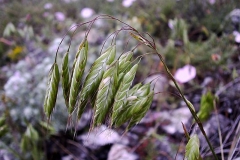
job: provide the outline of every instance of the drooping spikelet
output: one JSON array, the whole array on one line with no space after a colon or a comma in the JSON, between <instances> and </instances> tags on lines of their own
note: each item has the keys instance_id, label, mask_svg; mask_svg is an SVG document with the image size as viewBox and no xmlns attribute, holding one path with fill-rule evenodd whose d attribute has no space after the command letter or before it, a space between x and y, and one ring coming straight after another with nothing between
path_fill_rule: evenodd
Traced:
<instances>
[{"instance_id":1,"label":"drooping spikelet","mask_svg":"<svg viewBox=\"0 0 240 160\"><path fill-rule=\"evenodd\" d=\"M69 99L69 94L70 86L69 75L68 60L68 56L69 52L67 51L64 56L63 58L62 65L61 78L62 76L62 84L63 94L66 106L68 109L69 103L68 105Z\"/></svg>"},{"instance_id":2,"label":"drooping spikelet","mask_svg":"<svg viewBox=\"0 0 240 160\"><path fill-rule=\"evenodd\" d=\"M59 71L57 63L54 63L50 70L48 77L48 83L45 97L44 104L44 111L46 114L49 119L50 117L52 112L55 106L58 90L58 88L60 77Z\"/></svg>"},{"instance_id":3,"label":"drooping spikelet","mask_svg":"<svg viewBox=\"0 0 240 160\"><path fill-rule=\"evenodd\" d=\"M69 95L69 106L68 110L69 114L73 114L72 113L75 107L77 101L77 97L79 93L81 84L82 75L83 75L87 60L88 44L87 40L85 39L82 44L79 51L78 52L76 58L76 60L73 67L74 67L73 70L71 80Z\"/></svg>"},{"instance_id":4,"label":"drooping spikelet","mask_svg":"<svg viewBox=\"0 0 240 160\"><path fill-rule=\"evenodd\" d=\"M118 89L114 99L113 110L112 109L111 123L110 125L112 126L119 113L122 111L124 105L125 105L128 92L130 88L135 77L136 71L137 73L138 64L135 64L124 76L121 81Z\"/></svg>"},{"instance_id":5,"label":"drooping spikelet","mask_svg":"<svg viewBox=\"0 0 240 160\"><path fill-rule=\"evenodd\" d=\"M95 101L94 109L93 122L93 127L95 127L103 123L107 115L107 114L112 106L117 88L118 78L118 61L114 61L112 65L109 66L104 74L101 82L98 89L97 95Z\"/></svg>"},{"instance_id":6,"label":"drooping spikelet","mask_svg":"<svg viewBox=\"0 0 240 160\"><path fill-rule=\"evenodd\" d=\"M91 68L87 76L83 85L83 87L80 94L80 99L78 103L78 108L77 115L78 119L80 119L83 112L89 99L95 97L95 93L97 90L102 79L104 72L105 71L107 66L109 65L114 61L116 53L116 45L111 45L106 51L101 54L99 58L96 59Z\"/></svg>"},{"instance_id":7,"label":"drooping spikelet","mask_svg":"<svg viewBox=\"0 0 240 160\"><path fill-rule=\"evenodd\" d=\"M132 117L126 129L126 131L127 131L135 125L139 123L144 116L145 116L151 105L153 99L154 93L155 92L151 91L150 92L146 97L142 98L141 99L141 100L136 103L131 108L130 115L131 113Z\"/></svg>"},{"instance_id":8,"label":"drooping spikelet","mask_svg":"<svg viewBox=\"0 0 240 160\"><path fill-rule=\"evenodd\" d=\"M150 83L142 85L141 83L140 83L136 85L131 89L129 90L126 102L121 112L116 118L114 122L115 127L118 127L128 121L132 118L134 118L136 114L137 114L141 111L139 110L145 110L142 108L145 104L146 106L146 102L149 98L150 88Z\"/></svg>"}]
</instances>

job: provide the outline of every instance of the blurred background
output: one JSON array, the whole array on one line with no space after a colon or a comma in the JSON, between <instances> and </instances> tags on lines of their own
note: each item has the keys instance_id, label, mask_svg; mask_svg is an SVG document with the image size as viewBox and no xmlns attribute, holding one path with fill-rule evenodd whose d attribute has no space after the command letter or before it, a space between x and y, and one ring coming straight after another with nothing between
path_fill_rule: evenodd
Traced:
<instances>
[{"instance_id":1,"label":"blurred background","mask_svg":"<svg viewBox=\"0 0 240 160\"><path fill-rule=\"evenodd\" d=\"M172 82L164 71L164 67L154 55L144 56L133 83L154 81L155 96L151 108L141 122L127 133L123 135L125 126L115 129L109 129L104 125L100 126L94 133L88 133L91 120L92 112L90 108L86 110L80 122L76 125L77 133L74 138L74 127L66 129L68 116L61 89L59 92L56 107L48 125L43 110L43 104L47 82L47 76L54 59L55 54L60 42L64 38L63 43L60 45L58 59L59 64L70 43L70 61L72 62L78 47L86 31L86 27L80 27L74 34L72 41L70 41L73 32L70 28L77 24L88 21L101 14L107 14L115 17L132 26L140 32L147 32L154 38L156 45L188 99L193 103L218 156L230 160L239 160L240 154L239 142L240 130L240 62L240 1L235 0L101 0L41 0L0 0L0 138L0 160L30 159L39 160L43 159L56 160L60 159L65 160L77 159L86 160L163 160L184 159L186 141L181 122L193 133L198 134L200 141L200 153L204 159L214 159L203 137L197 127L192 126L192 117L188 109L181 99L177 96L177 92ZM89 57L86 68L89 69L99 54L103 43L110 34L123 26L115 21L98 19L95 23L88 36L89 46ZM137 43L127 32L121 32L117 38L117 54L133 49ZM140 46L135 51L134 56L136 57L149 51L148 47ZM217 97L217 104L213 103L214 97Z\"/></svg>"}]
</instances>

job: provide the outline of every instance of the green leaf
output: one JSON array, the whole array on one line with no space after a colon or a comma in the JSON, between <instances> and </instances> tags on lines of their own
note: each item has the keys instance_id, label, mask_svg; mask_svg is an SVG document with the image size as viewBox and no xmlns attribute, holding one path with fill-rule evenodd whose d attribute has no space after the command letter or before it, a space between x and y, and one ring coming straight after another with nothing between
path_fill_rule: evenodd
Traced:
<instances>
[{"instance_id":1,"label":"green leaf","mask_svg":"<svg viewBox=\"0 0 240 160\"><path fill-rule=\"evenodd\" d=\"M56 132L53 126L50 125L50 124L43 121L40 121L40 125L47 130L48 130L49 134L55 134Z\"/></svg>"},{"instance_id":2,"label":"green leaf","mask_svg":"<svg viewBox=\"0 0 240 160\"><path fill-rule=\"evenodd\" d=\"M24 151L25 152L31 149L30 145L28 144L30 143L28 139L28 137L24 136L23 136L20 143L20 146L23 152Z\"/></svg>"},{"instance_id":3,"label":"green leaf","mask_svg":"<svg viewBox=\"0 0 240 160\"><path fill-rule=\"evenodd\" d=\"M39 140L39 136L37 131L34 129L32 125L29 125L25 133L25 135L31 139L31 140L35 141Z\"/></svg>"},{"instance_id":4,"label":"green leaf","mask_svg":"<svg viewBox=\"0 0 240 160\"><path fill-rule=\"evenodd\" d=\"M31 124L29 125L28 126L21 140L20 145L22 150L26 152L33 149L34 146L39 139L39 136L37 131L33 128Z\"/></svg>"},{"instance_id":5,"label":"green leaf","mask_svg":"<svg viewBox=\"0 0 240 160\"><path fill-rule=\"evenodd\" d=\"M2 125L4 126L0 126L0 138L4 136L8 131L8 129L7 125Z\"/></svg>"},{"instance_id":6,"label":"green leaf","mask_svg":"<svg viewBox=\"0 0 240 160\"><path fill-rule=\"evenodd\" d=\"M12 32L13 34L16 30L15 26L14 26L11 22L7 24L3 32L3 36L6 37L10 36Z\"/></svg>"},{"instance_id":7,"label":"green leaf","mask_svg":"<svg viewBox=\"0 0 240 160\"><path fill-rule=\"evenodd\" d=\"M208 93L202 96L200 104L200 109L197 115L198 115L199 118L202 122L208 120L208 119L210 116L210 115L214 108L214 97L211 92L208 92Z\"/></svg>"},{"instance_id":8,"label":"green leaf","mask_svg":"<svg viewBox=\"0 0 240 160\"><path fill-rule=\"evenodd\" d=\"M187 144L186 147L185 158L188 160L201 160L201 157L199 152L199 148L200 146L198 137L195 133L194 135L190 137L190 139Z\"/></svg>"},{"instance_id":9,"label":"green leaf","mask_svg":"<svg viewBox=\"0 0 240 160\"><path fill-rule=\"evenodd\" d=\"M0 127L4 125L5 125L6 121L5 115L4 117L3 115L0 119Z\"/></svg>"}]
</instances>

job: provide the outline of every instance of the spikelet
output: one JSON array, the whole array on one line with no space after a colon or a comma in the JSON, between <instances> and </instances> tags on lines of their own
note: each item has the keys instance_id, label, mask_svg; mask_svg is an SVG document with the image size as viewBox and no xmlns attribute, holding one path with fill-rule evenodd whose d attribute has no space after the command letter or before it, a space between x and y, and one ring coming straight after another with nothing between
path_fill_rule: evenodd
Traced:
<instances>
[{"instance_id":1,"label":"spikelet","mask_svg":"<svg viewBox=\"0 0 240 160\"><path fill-rule=\"evenodd\" d=\"M137 84L138 85L134 86L129 92L127 100L128 98L128 100L125 106L123 106L124 110L128 110L128 114L131 114L131 110L135 107L132 106L134 106L141 101L143 101L143 99L147 97L150 92L150 83L146 83L148 84L141 85L141 86ZM137 97L137 99L131 99L131 97Z\"/></svg>"},{"instance_id":2,"label":"spikelet","mask_svg":"<svg viewBox=\"0 0 240 160\"><path fill-rule=\"evenodd\" d=\"M149 92L150 94L150 84L147 84L143 85L140 83L136 85L131 89L129 90L125 105L122 108L122 110L120 114L118 114L115 120L115 127L119 127L120 126L124 123L131 119L133 116L133 115L137 113L140 108L141 111L141 107L145 104L149 97L148 96Z\"/></svg>"},{"instance_id":3,"label":"spikelet","mask_svg":"<svg viewBox=\"0 0 240 160\"><path fill-rule=\"evenodd\" d=\"M139 97L143 97L147 96L150 92L151 87L150 83L146 83L148 84L145 84L141 86L138 87L138 84L137 87L139 88L136 88L136 91L131 91L134 93L132 95ZM132 90L135 88L133 87L131 90ZM129 96L131 96L130 93Z\"/></svg>"},{"instance_id":4,"label":"spikelet","mask_svg":"<svg viewBox=\"0 0 240 160\"><path fill-rule=\"evenodd\" d=\"M135 39L140 42L153 49L154 49L154 47L142 37L141 36L136 34L132 32L130 32L130 35Z\"/></svg>"},{"instance_id":5,"label":"spikelet","mask_svg":"<svg viewBox=\"0 0 240 160\"><path fill-rule=\"evenodd\" d=\"M133 52L131 51L129 51L123 54L119 57L119 73L123 73L123 72L125 73L129 71L131 67L131 61L133 54Z\"/></svg>"},{"instance_id":6,"label":"spikelet","mask_svg":"<svg viewBox=\"0 0 240 160\"><path fill-rule=\"evenodd\" d=\"M129 90L128 95L129 96L133 96L133 95L139 88L143 86L143 84L141 83L139 83L135 85Z\"/></svg>"},{"instance_id":7,"label":"spikelet","mask_svg":"<svg viewBox=\"0 0 240 160\"><path fill-rule=\"evenodd\" d=\"M116 45L112 45L97 59L96 59L91 68L87 76L83 85L83 87L80 94L80 99L78 103L78 108L77 115L78 119L80 119L83 112L89 99L95 97L95 95L94 95L98 88L103 76L105 69L106 71L106 66L111 64L114 61L116 53Z\"/></svg>"},{"instance_id":8,"label":"spikelet","mask_svg":"<svg viewBox=\"0 0 240 160\"><path fill-rule=\"evenodd\" d=\"M136 72L138 67L138 64L135 64L130 70L130 71L125 74L121 82L114 99L114 103L111 118L111 123L110 125L112 126L119 113L121 113L122 109L123 106L125 105L127 96L129 89L130 88L135 77Z\"/></svg>"},{"instance_id":9,"label":"spikelet","mask_svg":"<svg viewBox=\"0 0 240 160\"><path fill-rule=\"evenodd\" d=\"M133 105L131 110L130 113L132 116L132 117L125 131L126 132L130 129L135 125L139 123L141 120L146 114L150 107L154 96L154 92L152 90L147 97L142 98L140 102L136 103L136 105Z\"/></svg>"},{"instance_id":10,"label":"spikelet","mask_svg":"<svg viewBox=\"0 0 240 160\"><path fill-rule=\"evenodd\" d=\"M71 76L72 78L73 71L75 70L73 70L75 67L76 63L78 59L78 57L80 54L82 49L85 45L86 41L87 43L87 39L86 36L84 40L83 38L83 40L80 44L78 48L78 50L75 56L72 69Z\"/></svg>"},{"instance_id":11,"label":"spikelet","mask_svg":"<svg viewBox=\"0 0 240 160\"><path fill-rule=\"evenodd\" d=\"M117 89L118 75L118 62L117 64L115 60L112 65L110 65L108 69L106 71L103 76L103 78L99 86L99 87L96 98L94 107L93 126L94 127L98 126L103 123L104 119L105 121L106 116L114 101L114 97Z\"/></svg>"},{"instance_id":12,"label":"spikelet","mask_svg":"<svg viewBox=\"0 0 240 160\"><path fill-rule=\"evenodd\" d=\"M54 63L50 70L48 77L48 84L45 97L44 104L44 111L46 114L49 119L50 117L52 112L55 106L58 91L58 87L60 78L59 71L57 63Z\"/></svg>"},{"instance_id":13,"label":"spikelet","mask_svg":"<svg viewBox=\"0 0 240 160\"><path fill-rule=\"evenodd\" d=\"M76 56L76 62L74 64L73 73L72 75L70 88L69 95L69 106L68 110L69 114L73 114L72 113L75 107L77 101L77 97L79 93L81 84L82 75L83 75L87 60L88 43L86 39L85 39L82 46L77 54L79 53L80 54Z\"/></svg>"},{"instance_id":14,"label":"spikelet","mask_svg":"<svg viewBox=\"0 0 240 160\"><path fill-rule=\"evenodd\" d=\"M68 106L69 96L70 85L69 78L69 74L68 61L68 57L69 51L67 51L64 56L63 58L62 65L62 73L61 71L62 75L61 73L62 80L62 84L63 94L66 106L68 109L69 104Z\"/></svg>"},{"instance_id":15,"label":"spikelet","mask_svg":"<svg viewBox=\"0 0 240 160\"><path fill-rule=\"evenodd\" d=\"M119 65L118 65L119 67L118 72L119 76L118 74L118 80L117 89L118 89L120 84L122 80L125 75L131 68L132 67L130 59L131 61L133 54L133 52L131 51L129 51L125 53L120 56L118 61Z\"/></svg>"}]
</instances>

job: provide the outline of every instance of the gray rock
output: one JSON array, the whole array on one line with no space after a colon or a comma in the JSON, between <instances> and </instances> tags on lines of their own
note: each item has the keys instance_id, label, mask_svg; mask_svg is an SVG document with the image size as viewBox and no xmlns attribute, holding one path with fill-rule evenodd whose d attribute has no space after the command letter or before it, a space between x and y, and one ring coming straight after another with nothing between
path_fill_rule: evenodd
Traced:
<instances>
[{"instance_id":1,"label":"gray rock","mask_svg":"<svg viewBox=\"0 0 240 160\"><path fill-rule=\"evenodd\" d=\"M99 127L94 129L90 132L85 134L78 137L78 139L82 140L84 145L92 149L97 149L99 147L109 144L111 144L119 142L126 144L129 142L123 137L121 139L121 137L118 133L113 130L108 128L104 125L103 125Z\"/></svg>"},{"instance_id":2,"label":"gray rock","mask_svg":"<svg viewBox=\"0 0 240 160\"><path fill-rule=\"evenodd\" d=\"M120 144L114 144L111 148L109 153L108 155L108 159L106 160L137 160L138 156L133 153L130 152L128 148L124 145Z\"/></svg>"},{"instance_id":3,"label":"gray rock","mask_svg":"<svg viewBox=\"0 0 240 160\"><path fill-rule=\"evenodd\" d=\"M179 133L183 134L184 132L181 122L184 124L186 124L189 120L191 118L191 114L188 108L187 107L183 107L178 109L170 111L166 111L156 112L152 114L150 119L148 119L148 123L149 122L159 121L163 130L169 134L173 135L177 133Z\"/></svg>"}]
</instances>

